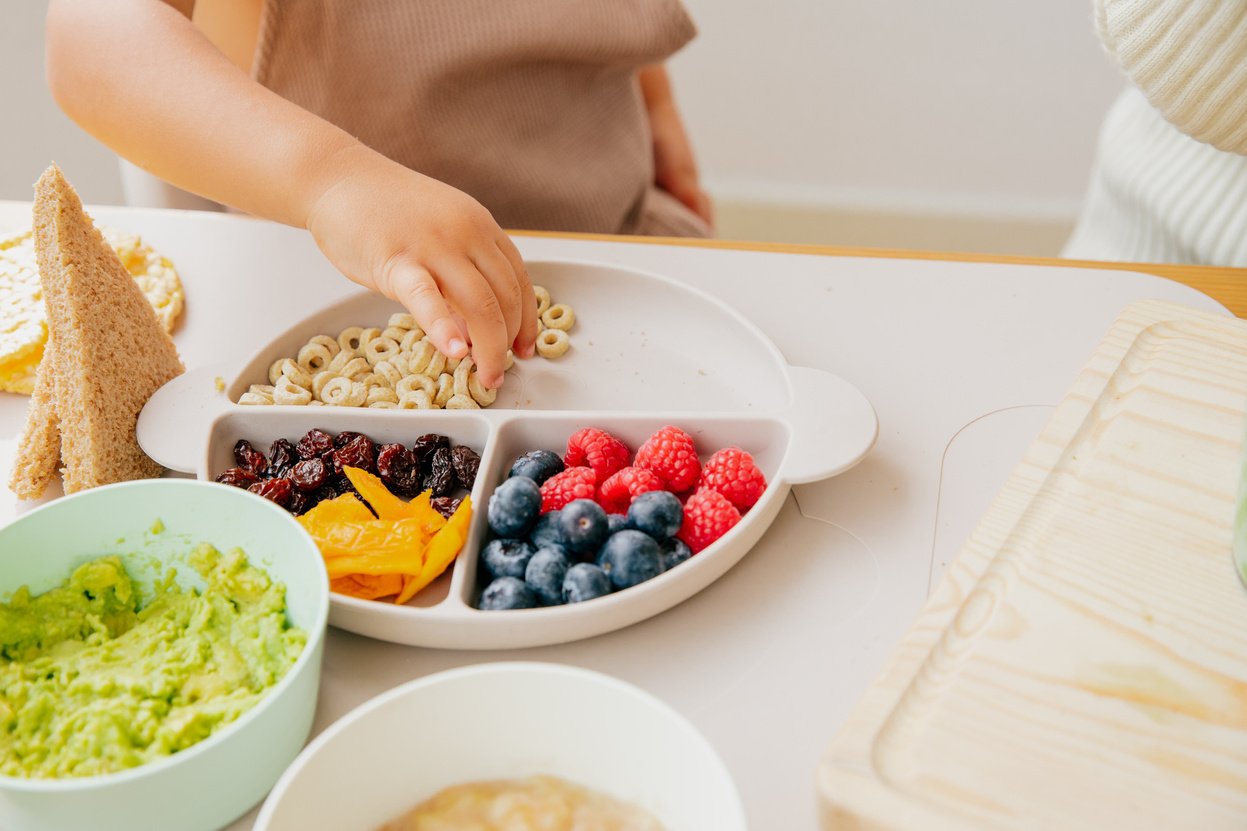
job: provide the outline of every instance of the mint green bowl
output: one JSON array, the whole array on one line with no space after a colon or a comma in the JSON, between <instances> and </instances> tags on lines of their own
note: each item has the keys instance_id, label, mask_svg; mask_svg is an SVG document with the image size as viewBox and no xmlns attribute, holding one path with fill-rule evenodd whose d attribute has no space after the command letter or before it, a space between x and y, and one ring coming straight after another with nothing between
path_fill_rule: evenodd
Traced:
<instances>
[{"instance_id":1,"label":"mint green bowl","mask_svg":"<svg viewBox=\"0 0 1247 831\"><path fill-rule=\"evenodd\" d=\"M138 481L98 488L54 501L0 529L0 597L26 584L35 594L61 584L79 564L102 555L121 554L130 572L141 582L151 581L196 545L207 541L222 551L242 547L251 562L285 585L289 619L307 632L307 645L294 666L256 706L213 736L173 756L119 773L86 778L26 779L0 776L0 829L7 831L208 831L230 824L262 798L305 744L314 717L329 601L326 568L313 541L289 513L264 499L237 488L193 480L163 479ZM181 586L195 585L199 575L184 567L177 569ZM152 531L159 518L165 530Z\"/></svg>"}]
</instances>

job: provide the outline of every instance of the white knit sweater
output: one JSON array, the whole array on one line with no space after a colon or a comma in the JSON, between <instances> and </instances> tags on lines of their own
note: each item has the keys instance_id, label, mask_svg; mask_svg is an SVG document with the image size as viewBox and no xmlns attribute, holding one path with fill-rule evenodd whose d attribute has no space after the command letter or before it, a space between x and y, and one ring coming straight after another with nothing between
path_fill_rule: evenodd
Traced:
<instances>
[{"instance_id":1,"label":"white knit sweater","mask_svg":"<svg viewBox=\"0 0 1247 831\"><path fill-rule=\"evenodd\" d=\"M1179 262L1247 266L1247 106L1247 0L1095 0L1096 25L1103 42L1133 85L1113 104L1101 130L1096 163L1083 212L1064 256L1091 259Z\"/></svg>"}]
</instances>

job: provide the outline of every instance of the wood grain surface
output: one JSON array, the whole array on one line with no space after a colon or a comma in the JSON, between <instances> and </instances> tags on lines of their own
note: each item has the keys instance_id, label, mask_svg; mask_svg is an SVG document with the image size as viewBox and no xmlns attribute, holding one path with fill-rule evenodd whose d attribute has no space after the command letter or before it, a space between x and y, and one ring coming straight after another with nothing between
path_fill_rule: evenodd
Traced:
<instances>
[{"instance_id":1,"label":"wood grain surface","mask_svg":"<svg viewBox=\"0 0 1247 831\"><path fill-rule=\"evenodd\" d=\"M1247 407L1247 323L1157 302L1134 304L1119 319L948 570L910 631L835 739L819 768L819 787L824 828L1038 828L1089 829L1144 828L1241 829L1247 826L1247 592L1233 573L1231 539Z\"/></svg>"}]
</instances>

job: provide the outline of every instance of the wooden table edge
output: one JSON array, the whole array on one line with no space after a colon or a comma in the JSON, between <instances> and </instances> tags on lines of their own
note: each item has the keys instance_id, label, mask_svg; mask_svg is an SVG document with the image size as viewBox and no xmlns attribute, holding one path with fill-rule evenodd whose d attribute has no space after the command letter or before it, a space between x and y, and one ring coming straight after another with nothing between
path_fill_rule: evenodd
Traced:
<instances>
[{"instance_id":1,"label":"wooden table edge","mask_svg":"<svg viewBox=\"0 0 1247 831\"><path fill-rule=\"evenodd\" d=\"M1157 276L1183 284L1202 292L1223 305L1238 317L1247 318L1247 268L1240 268L1179 264L1100 261L976 253L819 245L669 237L647 237L518 230L509 232L517 236L671 245L717 249L848 257L933 260L960 262L978 262L1133 271Z\"/></svg>"}]
</instances>

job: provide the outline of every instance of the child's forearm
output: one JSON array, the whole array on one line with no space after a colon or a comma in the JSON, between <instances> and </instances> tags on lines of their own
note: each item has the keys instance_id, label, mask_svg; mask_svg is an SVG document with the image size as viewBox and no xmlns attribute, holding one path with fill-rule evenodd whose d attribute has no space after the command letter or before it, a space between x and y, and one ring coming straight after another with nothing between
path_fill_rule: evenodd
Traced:
<instances>
[{"instance_id":1,"label":"child's forearm","mask_svg":"<svg viewBox=\"0 0 1247 831\"><path fill-rule=\"evenodd\" d=\"M193 0L51 0L46 29L48 83L57 102L73 120L120 155L177 186L250 213L304 228L313 203L339 177L337 159L370 152L345 132L265 89L232 64L191 23L188 17Z\"/></svg>"}]
</instances>

